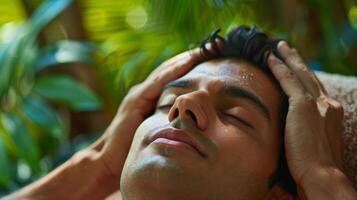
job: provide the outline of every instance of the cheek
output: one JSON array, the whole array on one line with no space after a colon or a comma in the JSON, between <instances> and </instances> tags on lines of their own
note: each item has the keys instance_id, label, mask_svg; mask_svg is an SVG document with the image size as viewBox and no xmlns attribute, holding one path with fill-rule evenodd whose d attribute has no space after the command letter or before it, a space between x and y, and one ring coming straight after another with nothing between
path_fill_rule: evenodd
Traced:
<instances>
[{"instance_id":1,"label":"cheek","mask_svg":"<svg viewBox=\"0 0 357 200\"><path fill-rule=\"evenodd\" d=\"M221 163L223 169L231 169L234 171L231 173L242 173L254 175L258 178L268 178L275 169L276 165L276 158L277 158L274 147L267 145L265 145L255 137L249 134L239 130L234 127L226 127L228 126L219 128L220 132L215 135L215 140L219 149L218 163Z\"/></svg>"},{"instance_id":2,"label":"cheek","mask_svg":"<svg viewBox=\"0 0 357 200\"><path fill-rule=\"evenodd\" d=\"M147 118L140 124L135 133L132 146L136 146L140 144L141 143L144 136L149 132L155 129L163 126L168 124L169 122L166 114L162 113L156 113L151 116Z\"/></svg>"},{"instance_id":3,"label":"cheek","mask_svg":"<svg viewBox=\"0 0 357 200\"><path fill-rule=\"evenodd\" d=\"M167 115L162 113L156 113L151 116L147 118L140 124L135 133L128 155L128 160L130 161L135 160L138 155L143 147L144 143L144 138L150 131L163 126L169 123L168 118L167 120Z\"/></svg>"}]
</instances>

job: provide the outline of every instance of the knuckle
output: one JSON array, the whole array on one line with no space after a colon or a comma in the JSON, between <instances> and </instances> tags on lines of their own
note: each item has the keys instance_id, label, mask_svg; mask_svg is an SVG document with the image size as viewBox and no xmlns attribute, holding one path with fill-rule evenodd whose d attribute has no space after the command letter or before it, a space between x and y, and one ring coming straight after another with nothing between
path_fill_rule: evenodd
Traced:
<instances>
[{"instance_id":1,"label":"knuckle","mask_svg":"<svg viewBox=\"0 0 357 200\"><path fill-rule=\"evenodd\" d=\"M128 93L124 98L121 104L122 105L126 105L136 99L136 96L134 92L130 92L132 93Z\"/></svg>"},{"instance_id":2,"label":"knuckle","mask_svg":"<svg viewBox=\"0 0 357 200\"><path fill-rule=\"evenodd\" d=\"M156 69L152 71L148 77L147 76L146 80L151 79L156 76L157 76L157 75L159 72L160 71L163 69L156 68Z\"/></svg>"},{"instance_id":3,"label":"knuckle","mask_svg":"<svg viewBox=\"0 0 357 200\"><path fill-rule=\"evenodd\" d=\"M310 95L304 95L304 100L303 102L304 106L311 108L316 107L317 105L317 103L315 99L312 95L308 94Z\"/></svg>"},{"instance_id":4,"label":"knuckle","mask_svg":"<svg viewBox=\"0 0 357 200\"><path fill-rule=\"evenodd\" d=\"M294 96L296 97L290 97L289 100L289 106L293 106L296 107L301 105L303 101L303 98L299 96Z\"/></svg>"},{"instance_id":5,"label":"knuckle","mask_svg":"<svg viewBox=\"0 0 357 200\"><path fill-rule=\"evenodd\" d=\"M97 152L92 150L88 148L82 150L77 152L72 156L71 161L77 163L88 163L95 159L97 155Z\"/></svg>"},{"instance_id":6,"label":"knuckle","mask_svg":"<svg viewBox=\"0 0 357 200\"><path fill-rule=\"evenodd\" d=\"M286 83L294 85L299 85L299 80L297 80L297 78L295 74L291 71L290 70L285 72L283 78L282 76L280 81L286 82Z\"/></svg>"},{"instance_id":7,"label":"knuckle","mask_svg":"<svg viewBox=\"0 0 357 200\"><path fill-rule=\"evenodd\" d=\"M343 110L343 108L342 104L337 101L336 102L335 100L333 105L336 110Z\"/></svg>"},{"instance_id":8,"label":"knuckle","mask_svg":"<svg viewBox=\"0 0 357 200\"><path fill-rule=\"evenodd\" d=\"M153 78L151 80L152 83L159 82L162 78L162 74L160 74L162 73L158 74L155 76L153 76Z\"/></svg>"},{"instance_id":9,"label":"knuckle","mask_svg":"<svg viewBox=\"0 0 357 200\"><path fill-rule=\"evenodd\" d=\"M309 94L304 94L306 95L300 95L291 100L294 105L300 109L305 108L311 108L316 107L316 101L313 97L313 96Z\"/></svg>"},{"instance_id":10,"label":"knuckle","mask_svg":"<svg viewBox=\"0 0 357 200\"><path fill-rule=\"evenodd\" d=\"M298 54L297 50L294 48L293 47L290 51L290 55L295 56L299 55Z\"/></svg>"},{"instance_id":11,"label":"knuckle","mask_svg":"<svg viewBox=\"0 0 357 200\"><path fill-rule=\"evenodd\" d=\"M284 73L284 78L287 79L291 80L295 79L295 74L290 70L286 70Z\"/></svg>"},{"instance_id":12,"label":"knuckle","mask_svg":"<svg viewBox=\"0 0 357 200\"><path fill-rule=\"evenodd\" d=\"M147 86L149 86L161 81L163 76L162 73L159 73L155 74L155 76L153 76L145 80L145 82L143 84Z\"/></svg>"},{"instance_id":13,"label":"knuckle","mask_svg":"<svg viewBox=\"0 0 357 200\"><path fill-rule=\"evenodd\" d=\"M166 67L166 63L164 63L160 65L155 68L150 74L147 78L148 79L152 78L156 76L158 76L156 75L162 72L160 71L163 71Z\"/></svg>"},{"instance_id":14,"label":"knuckle","mask_svg":"<svg viewBox=\"0 0 357 200\"><path fill-rule=\"evenodd\" d=\"M344 111L343 107L341 103L333 99L330 99L329 101L329 105L333 108L334 112L340 116L343 116L344 112Z\"/></svg>"},{"instance_id":15,"label":"knuckle","mask_svg":"<svg viewBox=\"0 0 357 200\"><path fill-rule=\"evenodd\" d=\"M344 114L344 109L342 105L341 106L341 103L339 107L336 107L336 110L339 115L343 116Z\"/></svg>"},{"instance_id":16,"label":"knuckle","mask_svg":"<svg viewBox=\"0 0 357 200\"><path fill-rule=\"evenodd\" d=\"M334 99L330 99L332 105L337 108L342 108L342 104L338 101Z\"/></svg>"},{"instance_id":17,"label":"knuckle","mask_svg":"<svg viewBox=\"0 0 357 200\"><path fill-rule=\"evenodd\" d=\"M297 65L298 68L304 72L310 72L309 69L305 63L301 62L300 61Z\"/></svg>"},{"instance_id":18,"label":"knuckle","mask_svg":"<svg viewBox=\"0 0 357 200\"><path fill-rule=\"evenodd\" d=\"M130 102L136 99L137 97L140 93L140 87L141 89L140 85L136 85L132 87L131 87L125 97L123 101L126 102Z\"/></svg>"},{"instance_id":19,"label":"knuckle","mask_svg":"<svg viewBox=\"0 0 357 200\"><path fill-rule=\"evenodd\" d=\"M165 73L167 76L171 76L179 73L181 69L181 67L183 65L178 66L174 66L169 69L170 70Z\"/></svg>"},{"instance_id":20,"label":"knuckle","mask_svg":"<svg viewBox=\"0 0 357 200\"><path fill-rule=\"evenodd\" d=\"M129 95L136 92L140 87L141 84L137 84L133 86L128 90L128 94L126 95Z\"/></svg>"},{"instance_id":21,"label":"knuckle","mask_svg":"<svg viewBox=\"0 0 357 200\"><path fill-rule=\"evenodd\" d=\"M290 63L294 63L298 66L296 67L302 68L306 68L307 70L307 67L304 62L301 58L297 50L295 49L291 49L288 53L288 60Z\"/></svg>"},{"instance_id":22,"label":"knuckle","mask_svg":"<svg viewBox=\"0 0 357 200\"><path fill-rule=\"evenodd\" d=\"M316 103L316 101L314 97L310 94L305 94L304 97L305 97L305 101L308 103Z\"/></svg>"},{"instance_id":23,"label":"knuckle","mask_svg":"<svg viewBox=\"0 0 357 200\"><path fill-rule=\"evenodd\" d=\"M291 50L287 52L287 59L289 62L293 62L294 61L296 57L296 53L292 50Z\"/></svg>"}]
</instances>

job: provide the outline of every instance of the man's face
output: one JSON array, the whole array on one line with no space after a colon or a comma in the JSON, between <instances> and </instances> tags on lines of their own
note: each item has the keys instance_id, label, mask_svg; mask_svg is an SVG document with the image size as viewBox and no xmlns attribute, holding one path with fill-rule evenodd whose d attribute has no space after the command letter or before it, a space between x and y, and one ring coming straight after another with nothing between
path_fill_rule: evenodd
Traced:
<instances>
[{"instance_id":1,"label":"man's face","mask_svg":"<svg viewBox=\"0 0 357 200\"><path fill-rule=\"evenodd\" d=\"M205 62L195 67L191 72L167 85L158 101L155 113L144 121L137 130L122 174L121 189L124 198L129 199L261 199L268 193L267 183L269 178L276 168L278 156L279 118L280 95L278 90L268 76L248 62L241 61L234 59L221 59Z\"/></svg>"}]
</instances>

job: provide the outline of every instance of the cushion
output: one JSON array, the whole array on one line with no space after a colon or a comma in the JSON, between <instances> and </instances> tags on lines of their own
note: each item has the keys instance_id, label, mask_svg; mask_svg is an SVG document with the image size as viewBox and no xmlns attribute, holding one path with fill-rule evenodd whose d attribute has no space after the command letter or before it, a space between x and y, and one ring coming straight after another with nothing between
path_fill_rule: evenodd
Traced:
<instances>
[{"instance_id":1,"label":"cushion","mask_svg":"<svg viewBox=\"0 0 357 200\"><path fill-rule=\"evenodd\" d=\"M357 190L357 77L349 76L345 76L333 74L329 74L324 72L315 72L317 76L325 87L330 96L341 103L344 109L344 119L343 123L344 127L343 138L344 149L343 162L344 171L351 181Z\"/></svg>"}]
</instances>

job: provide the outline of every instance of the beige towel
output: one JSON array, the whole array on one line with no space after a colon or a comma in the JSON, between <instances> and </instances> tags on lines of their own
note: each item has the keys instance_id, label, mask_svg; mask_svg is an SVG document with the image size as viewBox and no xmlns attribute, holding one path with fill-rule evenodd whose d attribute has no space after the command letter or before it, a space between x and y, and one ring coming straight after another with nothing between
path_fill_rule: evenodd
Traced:
<instances>
[{"instance_id":1,"label":"beige towel","mask_svg":"<svg viewBox=\"0 0 357 200\"><path fill-rule=\"evenodd\" d=\"M317 76L325 87L330 96L339 101L342 105L345 111L344 116L344 127L345 129L343 133L344 153L343 157L344 161L344 168L345 172L349 178L352 182L355 188L357 189L357 77L345 76L338 75L321 72L316 72Z\"/></svg>"}]
</instances>

